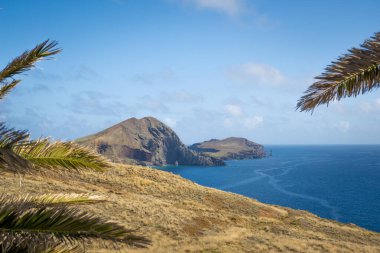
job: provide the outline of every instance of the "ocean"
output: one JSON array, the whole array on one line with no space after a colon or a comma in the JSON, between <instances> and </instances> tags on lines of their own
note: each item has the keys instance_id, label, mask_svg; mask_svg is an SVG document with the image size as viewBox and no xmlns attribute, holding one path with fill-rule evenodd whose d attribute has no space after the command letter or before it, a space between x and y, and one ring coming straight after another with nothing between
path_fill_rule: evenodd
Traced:
<instances>
[{"instance_id":1,"label":"ocean","mask_svg":"<svg viewBox=\"0 0 380 253\"><path fill-rule=\"evenodd\" d=\"M280 205L309 211L321 217L335 220L346 223L352 223L370 230L380 232L380 145L335 145L317 146L285 145L283 146L265 146L267 151L272 151L272 156L261 159L249 160L235 160L227 161L227 166L221 167L176 166L169 166L158 168L181 176L199 184L251 197L265 203Z\"/></svg>"}]
</instances>

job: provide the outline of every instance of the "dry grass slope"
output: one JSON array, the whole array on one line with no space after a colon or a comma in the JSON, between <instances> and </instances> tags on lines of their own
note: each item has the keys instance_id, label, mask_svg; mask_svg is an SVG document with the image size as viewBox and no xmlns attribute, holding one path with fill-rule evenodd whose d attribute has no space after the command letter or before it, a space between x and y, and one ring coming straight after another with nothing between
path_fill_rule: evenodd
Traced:
<instances>
[{"instance_id":1,"label":"dry grass slope","mask_svg":"<svg viewBox=\"0 0 380 253\"><path fill-rule=\"evenodd\" d=\"M19 177L12 174L3 174L0 183L1 193L32 193L36 194L47 193L92 193L103 196L109 201L91 205L84 205L80 207L125 225L129 228L139 228L139 232L148 236L153 240L153 244L147 249L127 249L128 252L199 252L207 253L226 252L380 252L380 234L368 231L353 225L344 224L320 218L308 212L289 209L277 206L267 205L246 197L201 186L172 174L144 167L120 165L103 173L89 172L78 174L68 174L60 176L43 176L27 175L23 180L21 189L19 185ZM97 244L90 246L90 252L109 252L111 251Z\"/></svg>"}]
</instances>

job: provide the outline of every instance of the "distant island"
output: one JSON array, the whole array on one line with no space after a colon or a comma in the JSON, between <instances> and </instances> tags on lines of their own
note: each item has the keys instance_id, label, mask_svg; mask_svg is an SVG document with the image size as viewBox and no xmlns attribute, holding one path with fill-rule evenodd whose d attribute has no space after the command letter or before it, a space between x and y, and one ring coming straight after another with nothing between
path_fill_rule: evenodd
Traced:
<instances>
[{"instance_id":1,"label":"distant island","mask_svg":"<svg viewBox=\"0 0 380 253\"><path fill-rule=\"evenodd\" d=\"M78 143L96 150L99 153L104 155L114 162L129 164L135 164L151 166L178 165L213 166L221 166L225 165L224 161L221 159L205 155L192 150L183 144L175 132L163 123L152 117L146 117L141 119L131 118L115 125L98 133L75 140Z\"/></svg>"},{"instance_id":2,"label":"distant island","mask_svg":"<svg viewBox=\"0 0 380 253\"><path fill-rule=\"evenodd\" d=\"M217 158L224 160L230 160L235 159L237 160L262 158L266 156L266 153L264 149L264 146L248 140L244 138L231 137L222 140L212 139L208 141L194 144L188 147L193 150L212 157Z\"/></svg>"}]
</instances>

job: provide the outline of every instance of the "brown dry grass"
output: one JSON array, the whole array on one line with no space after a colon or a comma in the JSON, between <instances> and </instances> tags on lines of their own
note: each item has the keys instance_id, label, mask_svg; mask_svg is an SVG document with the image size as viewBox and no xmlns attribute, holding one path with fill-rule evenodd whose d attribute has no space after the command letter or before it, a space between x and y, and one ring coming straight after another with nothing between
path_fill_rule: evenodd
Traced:
<instances>
[{"instance_id":1,"label":"brown dry grass","mask_svg":"<svg viewBox=\"0 0 380 253\"><path fill-rule=\"evenodd\" d=\"M380 234L368 231L353 225L344 224L320 218L308 212L289 209L277 206L267 205L246 197L201 186L173 174L144 167L117 165L115 168L103 173L88 172L79 174L68 174L61 176L54 175L44 176L29 175L24 177L21 189L19 185L19 177L12 174L1 174L0 187L2 193L32 193L36 194L47 193L93 193L104 196L108 202L79 207L123 224L129 228L139 228L139 233L147 236L154 241L148 249L136 249L128 248L127 252L201 252L205 253L230 252L380 252ZM109 252L112 250L103 248L98 245L90 247L90 252Z\"/></svg>"}]
</instances>

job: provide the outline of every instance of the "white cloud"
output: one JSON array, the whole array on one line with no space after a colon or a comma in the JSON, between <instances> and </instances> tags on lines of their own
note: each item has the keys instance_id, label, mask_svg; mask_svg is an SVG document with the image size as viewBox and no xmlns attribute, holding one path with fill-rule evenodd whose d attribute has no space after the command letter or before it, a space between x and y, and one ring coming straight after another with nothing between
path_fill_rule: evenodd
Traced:
<instances>
[{"instance_id":1,"label":"white cloud","mask_svg":"<svg viewBox=\"0 0 380 253\"><path fill-rule=\"evenodd\" d=\"M283 84L286 80L285 76L275 67L263 64L253 63L247 63L231 69L227 71L227 75L234 80L239 81L245 83L259 84L266 85L276 85Z\"/></svg>"},{"instance_id":2,"label":"white cloud","mask_svg":"<svg viewBox=\"0 0 380 253\"><path fill-rule=\"evenodd\" d=\"M233 128L231 127L242 129L252 129L263 122L264 120L262 116L253 115L251 114L247 114L243 108L241 102L229 102L231 103L227 103L224 107L224 113L225 111L223 122L224 127L229 128Z\"/></svg>"},{"instance_id":3,"label":"white cloud","mask_svg":"<svg viewBox=\"0 0 380 253\"><path fill-rule=\"evenodd\" d=\"M378 111L380 110L380 98L378 98L374 101L368 102L364 101L360 102L360 110L365 113L369 113L373 112Z\"/></svg>"},{"instance_id":4,"label":"white cloud","mask_svg":"<svg viewBox=\"0 0 380 253\"><path fill-rule=\"evenodd\" d=\"M274 20L268 17L268 15L259 13L256 10L255 14L256 17L255 22L259 27L266 28L276 28L281 23L277 20Z\"/></svg>"},{"instance_id":5,"label":"white cloud","mask_svg":"<svg viewBox=\"0 0 380 253\"><path fill-rule=\"evenodd\" d=\"M239 105L232 104L228 104L225 106L225 110L230 114L233 116L241 116L243 114L242 109Z\"/></svg>"},{"instance_id":6,"label":"white cloud","mask_svg":"<svg viewBox=\"0 0 380 253\"><path fill-rule=\"evenodd\" d=\"M263 123L264 120L262 116L247 116L249 117L230 118L226 118L223 120L223 124L225 128L239 127L239 128L243 127L247 129L253 129L259 125Z\"/></svg>"},{"instance_id":7,"label":"white cloud","mask_svg":"<svg viewBox=\"0 0 380 253\"><path fill-rule=\"evenodd\" d=\"M256 127L257 125L261 124L264 120L262 116L254 116L252 117L248 117L244 119L244 126L247 128L252 129Z\"/></svg>"},{"instance_id":8,"label":"white cloud","mask_svg":"<svg viewBox=\"0 0 380 253\"><path fill-rule=\"evenodd\" d=\"M166 105L164 102L159 99L157 99L149 95L146 95L140 98L140 103L137 104L136 108L139 110L147 112L162 113L168 113L170 110Z\"/></svg>"},{"instance_id":9,"label":"white cloud","mask_svg":"<svg viewBox=\"0 0 380 253\"><path fill-rule=\"evenodd\" d=\"M107 116L109 117L114 116L118 117L134 111L132 107L126 105L119 101L117 96L112 95L108 95L97 91L92 90L88 90L76 94L72 94L68 103L63 103L57 102L57 105L63 109L71 111L71 113L88 115Z\"/></svg>"},{"instance_id":10,"label":"white cloud","mask_svg":"<svg viewBox=\"0 0 380 253\"><path fill-rule=\"evenodd\" d=\"M225 127L230 128L234 126L234 124L233 120L232 120L228 118L226 119L224 119L223 124Z\"/></svg>"},{"instance_id":11,"label":"white cloud","mask_svg":"<svg viewBox=\"0 0 380 253\"><path fill-rule=\"evenodd\" d=\"M280 22L278 20L274 20L264 13L259 12L252 4L253 1L245 0L167 0L173 2L182 3L186 5L192 6L200 10L209 10L218 12L223 13L231 17L243 16L248 17L249 15L252 19L251 20L257 26L261 28L270 29L274 28L278 26Z\"/></svg>"},{"instance_id":12,"label":"white cloud","mask_svg":"<svg viewBox=\"0 0 380 253\"><path fill-rule=\"evenodd\" d=\"M363 112L367 113L371 111L372 109L372 105L370 103L362 101L360 104L360 108Z\"/></svg>"},{"instance_id":13,"label":"white cloud","mask_svg":"<svg viewBox=\"0 0 380 253\"><path fill-rule=\"evenodd\" d=\"M203 101L203 96L200 94L193 94L188 92L184 90L178 90L180 91L168 92L162 92L159 97L159 99L166 102L179 103L194 103Z\"/></svg>"},{"instance_id":14,"label":"white cloud","mask_svg":"<svg viewBox=\"0 0 380 253\"><path fill-rule=\"evenodd\" d=\"M379 108L380 110L380 98L378 98L377 100L376 98L375 104L376 108Z\"/></svg>"},{"instance_id":15,"label":"white cloud","mask_svg":"<svg viewBox=\"0 0 380 253\"><path fill-rule=\"evenodd\" d=\"M201 9L205 9L217 11L225 13L231 16L235 16L241 13L245 10L246 6L246 0L182 0L182 2L187 3L194 5L198 8Z\"/></svg>"},{"instance_id":16,"label":"white cloud","mask_svg":"<svg viewBox=\"0 0 380 253\"><path fill-rule=\"evenodd\" d=\"M138 73L128 78L128 81L136 82L141 83L147 85L155 85L161 83L168 83L172 82L176 80L176 74L174 70L170 68L165 68L156 72L152 72Z\"/></svg>"},{"instance_id":17,"label":"white cloud","mask_svg":"<svg viewBox=\"0 0 380 253\"><path fill-rule=\"evenodd\" d=\"M174 127L177 125L178 120L174 119L175 118L166 117L165 119L164 117L164 121L163 119L164 123L165 123L169 126L173 128Z\"/></svg>"},{"instance_id":18,"label":"white cloud","mask_svg":"<svg viewBox=\"0 0 380 253\"><path fill-rule=\"evenodd\" d=\"M338 113L346 113L348 109L341 101L340 101L335 100L330 103L330 104L333 110Z\"/></svg>"},{"instance_id":19,"label":"white cloud","mask_svg":"<svg viewBox=\"0 0 380 253\"><path fill-rule=\"evenodd\" d=\"M343 132L347 132L350 128L350 123L347 121L340 121L338 125L338 129Z\"/></svg>"}]
</instances>

